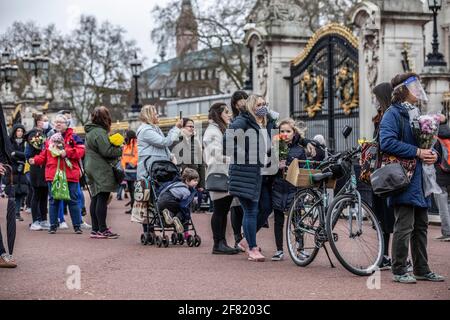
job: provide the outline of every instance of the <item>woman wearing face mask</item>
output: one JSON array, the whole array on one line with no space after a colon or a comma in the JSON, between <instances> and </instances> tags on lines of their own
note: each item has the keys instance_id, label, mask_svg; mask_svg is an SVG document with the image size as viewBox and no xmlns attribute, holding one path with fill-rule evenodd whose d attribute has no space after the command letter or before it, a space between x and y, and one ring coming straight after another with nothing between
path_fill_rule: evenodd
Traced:
<instances>
[{"instance_id":1,"label":"woman wearing face mask","mask_svg":"<svg viewBox=\"0 0 450 320\"><path fill-rule=\"evenodd\" d=\"M45 166L30 165L30 180L33 194L31 202L32 222L30 229L32 231L48 230L50 226L47 220L48 208L48 186L45 180ZM40 154L45 145L46 135L46 130L50 130L47 116L42 114L34 115L35 122L35 126L27 135L26 157L28 160Z\"/></svg>"},{"instance_id":2,"label":"woman wearing face mask","mask_svg":"<svg viewBox=\"0 0 450 320\"><path fill-rule=\"evenodd\" d=\"M438 282L444 281L443 277L431 271L428 262L427 248L428 208L431 204L430 199L425 197L423 181L423 164L431 165L436 163L438 159L437 153L432 150L420 149L412 130L413 121L421 114L417 104L421 101L427 101L426 93L421 85L419 76L413 72L396 76L391 82L393 90L391 107L384 113L380 127L380 147L382 152L403 159L417 159L417 164L407 190L398 195L388 198L388 205L393 207L395 219L392 247L392 263L393 281L401 283L414 283L418 280ZM413 274L408 273L407 262L410 242L413 261Z\"/></svg>"},{"instance_id":3,"label":"woman wearing face mask","mask_svg":"<svg viewBox=\"0 0 450 320\"><path fill-rule=\"evenodd\" d=\"M229 175L229 190L231 195L238 197L244 211L243 227L245 238L239 243L240 247L248 253L250 261L264 261L265 259L256 243L256 234L266 222L272 211L271 191L274 174L269 166L269 159L271 150L272 130L276 129L275 121L270 117L267 105L263 98L253 94L247 99L246 111L242 112L232 123L225 137L226 147L233 145L233 150L227 150L227 154L233 155L233 160L230 166ZM245 137L239 137L239 132L245 133Z\"/></svg>"},{"instance_id":4,"label":"woman wearing face mask","mask_svg":"<svg viewBox=\"0 0 450 320\"><path fill-rule=\"evenodd\" d=\"M67 201L75 234L82 234L81 225L81 209L79 203L79 195L78 186L80 178L80 170L79 163L85 153L85 148L81 139L75 134L71 128L67 128L69 123L66 117L58 114L55 118L55 128L56 134L60 134L61 140L52 142L49 140L46 141L44 150L38 155L29 159L30 165L45 166L45 178L50 191L57 170L58 162L60 163L60 169L65 171L71 200ZM50 234L55 234L58 228L58 213L60 206L64 201L54 199L50 192L49 206L50 212Z\"/></svg>"},{"instance_id":5,"label":"woman wearing face mask","mask_svg":"<svg viewBox=\"0 0 450 320\"><path fill-rule=\"evenodd\" d=\"M23 219L20 214L22 204L28 193L28 182L26 177L24 173L26 157L25 156L25 126L16 123L13 127L10 138L12 148L11 159L12 157L12 162L15 192L15 208L16 220L23 221Z\"/></svg>"}]
</instances>

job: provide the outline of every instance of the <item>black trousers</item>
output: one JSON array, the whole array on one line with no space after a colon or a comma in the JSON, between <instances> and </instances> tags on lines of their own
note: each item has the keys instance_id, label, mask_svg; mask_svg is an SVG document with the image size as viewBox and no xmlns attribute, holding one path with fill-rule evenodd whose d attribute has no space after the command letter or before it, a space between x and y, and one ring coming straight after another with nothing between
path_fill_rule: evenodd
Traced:
<instances>
[{"instance_id":1,"label":"black trousers","mask_svg":"<svg viewBox=\"0 0 450 320\"><path fill-rule=\"evenodd\" d=\"M128 190L130 194L130 202L131 208L133 208L134 202L134 197L135 185L135 181L127 181L127 184Z\"/></svg>"},{"instance_id":2,"label":"black trousers","mask_svg":"<svg viewBox=\"0 0 450 320\"><path fill-rule=\"evenodd\" d=\"M90 207L90 211L92 223L92 231L99 232L105 232L107 229L106 221L107 215L107 203L111 193L103 192L93 197L91 203Z\"/></svg>"},{"instance_id":3,"label":"black trousers","mask_svg":"<svg viewBox=\"0 0 450 320\"><path fill-rule=\"evenodd\" d=\"M231 223L235 237L236 242L237 241L242 238L242 224L243 220L244 212L241 206L234 206L236 207L231 207Z\"/></svg>"},{"instance_id":4,"label":"black trousers","mask_svg":"<svg viewBox=\"0 0 450 320\"><path fill-rule=\"evenodd\" d=\"M228 196L218 200L213 201L214 205L214 211L211 220L211 226L213 234L214 244L216 244L220 241L226 239L226 235L227 219L228 213L230 210L231 204L233 200L233 196Z\"/></svg>"},{"instance_id":5,"label":"black trousers","mask_svg":"<svg viewBox=\"0 0 450 320\"><path fill-rule=\"evenodd\" d=\"M274 210L274 229L275 239L278 252L279 251L283 251L283 231L284 227L285 215L283 211L278 210Z\"/></svg>"},{"instance_id":6,"label":"black trousers","mask_svg":"<svg viewBox=\"0 0 450 320\"><path fill-rule=\"evenodd\" d=\"M430 272L428 264L427 247L428 213L426 208L403 205L394 206L395 221L392 248L392 257L393 261L392 270L394 275L402 275L407 273L407 261L409 249L409 245L411 245L411 251L413 262L414 274L418 276L422 276Z\"/></svg>"},{"instance_id":7,"label":"black trousers","mask_svg":"<svg viewBox=\"0 0 450 320\"><path fill-rule=\"evenodd\" d=\"M8 198L6 216L6 220L7 226L6 230L7 234L7 242L8 246L9 254L13 254L16 236L16 225L15 204L15 200L14 196L15 192L13 186L9 191ZM1 231L0 227L0 255L7 252L3 244L3 240Z\"/></svg>"},{"instance_id":8,"label":"black trousers","mask_svg":"<svg viewBox=\"0 0 450 320\"><path fill-rule=\"evenodd\" d=\"M47 203L48 205L48 187L33 187L32 190L32 194L33 194L31 203L31 207L32 217L33 222L40 221L38 222L47 221L48 208Z\"/></svg>"}]
</instances>

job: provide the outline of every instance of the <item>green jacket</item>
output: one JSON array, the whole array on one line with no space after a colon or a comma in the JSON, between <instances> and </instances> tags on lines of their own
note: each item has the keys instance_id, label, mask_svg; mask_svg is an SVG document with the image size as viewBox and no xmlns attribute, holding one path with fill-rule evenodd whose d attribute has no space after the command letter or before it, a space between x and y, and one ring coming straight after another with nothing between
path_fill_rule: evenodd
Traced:
<instances>
[{"instance_id":1,"label":"green jacket","mask_svg":"<svg viewBox=\"0 0 450 320\"><path fill-rule=\"evenodd\" d=\"M89 186L91 187L92 196L96 196L98 193L105 192L116 192L118 186L115 179L112 166L117 164L122 154L122 148L112 145L109 140L108 132L103 127L90 123L85 126L86 138L86 154L84 164Z\"/></svg>"}]
</instances>

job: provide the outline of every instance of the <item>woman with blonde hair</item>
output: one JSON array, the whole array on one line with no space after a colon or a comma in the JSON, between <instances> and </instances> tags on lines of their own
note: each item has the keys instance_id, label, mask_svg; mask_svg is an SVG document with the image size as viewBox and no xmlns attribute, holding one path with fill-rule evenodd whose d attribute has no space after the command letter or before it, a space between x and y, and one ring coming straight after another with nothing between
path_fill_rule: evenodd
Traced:
<instances>
[{"instance_id":1,"label":"woman with blonde hair","mask_svg":"<svg viewBox=\"0 0 450 320\"><path fill-rule=\"evenodd\" d=\"M256 234L266 222L268 217L272 211L271 189L272 187L273 177L268 165L268 161L271 149L271 136L272 130L276 129L276 123L269 114L269 110L265 100L260 96L252 95L247 99L246 111L243 112L234 120L226 134L227 145L233 145L233 154L239 155L238 158L244 157L245 161L243 165L241 160L230 164L229 172L229 193L233 196L238 197L244 211L243 227L245 238L239 243L240 247L248 253L250 261L262 262L266 259L261 253L256 241ZM243 143L235 143L241 139L236 139L237 132L244 132L246 137ZM257 141L250 141L249 136L253 135ZM256 135L251 134L253 130Z\"/></svg>"},{"instance_id":2,"label":"woman with blonde hair","mask_svg":"<svg viewBox=\"0 0 450 320\"><path fill-rule=\"evenodd\" d=\"M272 192L272 203L274 211L274 218L275 222L274 231L277 249L271 261L280 261L284 259L283 240L283 231L285 216L285 211L289 209L293 200L297 189L283 178L283 171L294 159L303 160L307 160L305 148L301 144L303 137L304 131L298 128L294 120L292 119L285 119L280 124L280 134L284 136L284 140L289 148L286 159L281 159L279 166L280 169L274 181Z\"/></svg>"},{"instance_id":3,"label":"woman with blonde hair","mask_svg":"<svg viewBox=\"0 0 450 320\"><path fill-rule=\"evenodd\" d=\"M183 120L179 119L175 126L170 130L166 137L158 125L159 123L159 116L156 107L152 105L147 105L142 108L139 118L142 124L137 131L138 155L137 180L142 180L147 178L151 169L152 164L156 161L161 161L165 160L170 161L174 158L169 149L169 148L174 142L178 141L183 127ZM143 225L144 233L149 233L149 229L148 224L144 223Z\"/></svg>"}]
</instances>

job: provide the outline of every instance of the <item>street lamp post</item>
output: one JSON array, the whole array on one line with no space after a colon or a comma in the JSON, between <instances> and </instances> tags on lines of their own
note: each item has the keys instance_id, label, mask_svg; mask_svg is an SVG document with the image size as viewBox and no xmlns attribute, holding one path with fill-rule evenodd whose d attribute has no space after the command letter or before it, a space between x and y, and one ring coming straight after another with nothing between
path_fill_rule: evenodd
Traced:
<instances>
[{"instance_id":1,"label":"street lamp post","mask_svg":"<svg viewBox=\"0 0 450 320\"><path fill-rule=\"evenodd\" d=\"M439 52L438 30L437 21L437 15L439 10L440 12L442 5L442 0L428 0L428 6L430 10L433 14L433 32L432 53L427 54L427 61L425 62L425 66L447 66L443 54Z\"/></svg>"},{"instance_id":2,"label":"street lamp post","mask_svg":"<svg viewBox=\"0 0 450 320\"><path fill-rule=\"evenodd\" d=\"M13 82L13 80L17 78L18 74L18 66L14 64L11 60L11 54L8 48L6 48L4 52L1 54L0 65L0 83L4 83L7 85Z\"/></svg>"},{"instance_id":3,"label":"street lamp post","mask_svg":"<svg viewBox=\"0 0 450 320\"><path fill-rule=\"evenodd\" d=\"M49 70L49 63L50 59L42 54L41 47L41 43L40 39L36 37L32 43L32 48L31 55L27 56L23 58L23 68L27 71L34 72L35 80L37 84L38 78L40 72L46 74Z\"/></svg>"},{"instance_id":4,"label":"street lamp post","mask_svg":"<svg viewBox=\"0 0 450 320\"><path fill-rule=\"evenodd\" d=\"M133 77L135 81L135 100L133 105L132 106L132 113L137 113L141 111L142 105L140 104L139 97L138 81L141 76L142 68L142 63L139 59L138 61L137 53L135 54L135 58L130 64L131 68Z\"/></svg>"}]
</instances>

